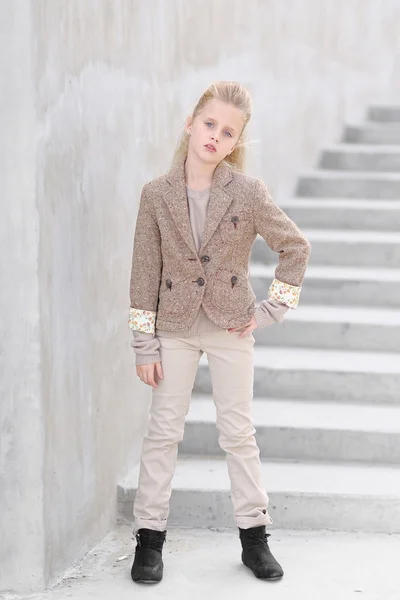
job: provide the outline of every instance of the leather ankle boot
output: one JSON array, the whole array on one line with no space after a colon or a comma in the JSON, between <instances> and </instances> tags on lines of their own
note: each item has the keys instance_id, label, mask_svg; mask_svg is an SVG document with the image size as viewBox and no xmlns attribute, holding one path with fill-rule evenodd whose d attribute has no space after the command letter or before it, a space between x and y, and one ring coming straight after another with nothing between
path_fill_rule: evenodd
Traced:
<instances>
[{"instance_id":1,"label":"leather ankle boot","mask_svg":"<svg viewBox=\"0 0 400 600\"><path fill-rule=\"evenodd\" d=\"M239 528L239 534L242 546L242 561L247 567L251 569L256 577L262 579L274 580L282 577L284 573L281 566L272 554L268 544L268 538L271 534L265 533L265 525L246 529Z\"/></svg>"},{"instance_id":2,"label":"leather ankle boot","mask_svg":"<svg viewBox=\"0 0 400 600\"><path fill-rule=\"evenodd\" d=\"M136 539L137 543L135 551L135 555L131 570L132 581L144 583L155 583L161 581L163 574L163 570L162 551L163 545L166 539L166 531L158 531L145 528L140 528L136 534Z\"/></svg>"}]
</instances>

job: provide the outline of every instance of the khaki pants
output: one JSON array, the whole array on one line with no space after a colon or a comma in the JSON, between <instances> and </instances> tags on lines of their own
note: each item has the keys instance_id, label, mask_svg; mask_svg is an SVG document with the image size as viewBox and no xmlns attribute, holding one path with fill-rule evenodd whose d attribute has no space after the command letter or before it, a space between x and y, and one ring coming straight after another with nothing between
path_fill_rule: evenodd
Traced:
<instances>
[{"instance_id":1,"label":"khaki pants","mask_svg":"<svg viewBox=\"0 0 400 600\"><path fill-rule=\"evenodd\" d=\"M133 509L134 521L134 535L141 527L162 531L166 529L171 491L171 482L174 474L178 451L178 443L183 440L185 419L189 409L191 394L200 358L204 351L207 355L217 416L216 425L219 431L219 444L226 453L226 457L231 486L231 495L235 520L238 527L244 528L272 524L272 520L268 513L268 496L262 484L259 451L254 434L256 430L252 424L251 413L253 393L254 367L253 355L255 338L251 333L239 340L239 332L228 333L225 329L187 337L160 337L160 354L164 378L158 382L158 388L152 388L152 399L149 424L143 442L138 485Z\"/></svg>"}]
</instances>

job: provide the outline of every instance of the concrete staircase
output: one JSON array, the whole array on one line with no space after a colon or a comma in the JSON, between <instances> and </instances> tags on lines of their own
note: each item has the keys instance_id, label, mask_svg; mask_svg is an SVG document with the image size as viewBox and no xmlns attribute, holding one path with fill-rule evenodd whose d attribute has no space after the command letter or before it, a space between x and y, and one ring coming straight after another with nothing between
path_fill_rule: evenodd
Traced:
<instances>
[{"instance_id":1,"label":"concrete staircase","mask_svg":"<svg viewBox=\"0 0 400 600\"><path fill-rule=\"evenodd\" d=\"M270 498L269 511L277 527L400 532L400 107L371 107L365 124L345 127L343 142L323 151L317 170L300 177L296 197L280 205L312 242L312 253L298 308L288 312L284 323L256 331L253 417L263 468L264 483ZM169 525L190 526L234 526L227 469L224 455L219 447L211 385L206 358L204 354L201 360L174 479ZM251 270L252 283L258 298L265 298L278 259L260 237L253 246ZM132 506L138 474L138 465L118 487L119 513L132 520Z\"/></svg>"}]
</instances>

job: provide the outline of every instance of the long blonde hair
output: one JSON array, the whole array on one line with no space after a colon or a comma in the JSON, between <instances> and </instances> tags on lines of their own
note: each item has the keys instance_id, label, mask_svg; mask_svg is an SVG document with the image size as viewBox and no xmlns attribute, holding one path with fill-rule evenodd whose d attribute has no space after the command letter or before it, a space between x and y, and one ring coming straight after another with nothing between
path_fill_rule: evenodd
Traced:
<instances>
[{"instance_id":1,"label":"long blonde hair","mask_svg":"<svg viewBox=\"0 0 400 600\"><path fill-rule=\"evenodd\" d=\"M246 143L245 128L251 116L252 104L251 96L245 87L237 81L219 81L212 84L203 92L194 109L192 115L193 120L204 108L208 101L215 99L231 104L241 110L243 114L244 124L241 134L232 153L230 154L221 162L238 171L244 172L245 168L245 157ZM182 158L187 156L190 136L183 127L183 131L179 138L173 158L173 164L175 164Z\"/></svg>"}]
</instances>

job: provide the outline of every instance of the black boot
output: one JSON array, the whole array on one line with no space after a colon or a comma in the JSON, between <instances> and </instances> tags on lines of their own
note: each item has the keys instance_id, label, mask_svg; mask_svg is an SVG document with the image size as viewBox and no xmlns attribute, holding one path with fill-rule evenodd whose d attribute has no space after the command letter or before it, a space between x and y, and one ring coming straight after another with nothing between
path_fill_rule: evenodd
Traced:
<instances>
[{"instance_id":1,"label":"black boot","mask_svg":"<svg viewBox=\"0 0 400 600\"><path fill-rule=\"evenodd\" d=\"M265 525L246 529L239 528L239 533L242 546L242 561L247 567L251 569L256 577L262 579L274 580L282 577L284 572L281 566L273 556L268 545L268 538L271 534L265 533Z\"/></svg>"},{"instance_id":2,"label":"black boot","mask_svg":"<svg viewBox=\"0 0 400 600\"><path fill-rule=\"evenodd\" d=\"M162 550L166 537L166 531L158 531L145 528L140 528L136 535L137 546L136 544L134 561L131 570L132 581L144 583L155 583L161 581L163 574Z\"/></svg>"}]
</instances>

